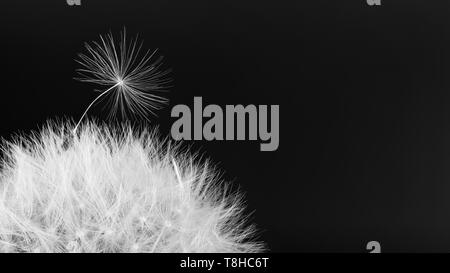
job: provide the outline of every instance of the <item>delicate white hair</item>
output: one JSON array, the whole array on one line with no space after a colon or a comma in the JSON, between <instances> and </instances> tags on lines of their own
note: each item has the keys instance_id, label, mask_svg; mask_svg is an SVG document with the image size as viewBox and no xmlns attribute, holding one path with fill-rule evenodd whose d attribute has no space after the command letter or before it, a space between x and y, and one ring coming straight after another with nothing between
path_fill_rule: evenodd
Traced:
<instances>
[{"instance_id":1,"label":"delicate white hair","mask_svg":"<svg viewBox=\"0 0 450 273\"><path fill-rule=\"evenodd\" d=\"M26 137L17 137L12 141L4 141L2 147L3 155L0 172L0 252L261 252L264 244L254 241L254 226L249 224L243 212L242 195L238 192L230 190L229 184L222 183L216 172L207 162L199 163L196 156L182 150L169 141L158 141L159 137L153 132L137 131L126 125L113 128L91 122L85 124L73 135L73 125L64 122L50 123L37 134Z\"/></svg>"}]
</instances>

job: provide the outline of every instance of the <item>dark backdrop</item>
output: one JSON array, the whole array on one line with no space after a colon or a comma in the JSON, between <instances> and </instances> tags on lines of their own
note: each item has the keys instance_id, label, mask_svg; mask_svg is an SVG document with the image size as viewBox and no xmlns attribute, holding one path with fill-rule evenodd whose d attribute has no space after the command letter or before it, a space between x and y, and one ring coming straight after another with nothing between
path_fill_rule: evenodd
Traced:
<instances>
[{"instance_id":1,"label":"dark backdrop","mask_svg":"<svg viewBox=\"0 0 450 273\"><path fill-rule=\"evenodd\" d=\"M83 43L109 31L117 33L126 25L129 34L139 33L148 48L158 48L165 57L165 64L173 69L173 87L169 95L171 102L153 121L167 135L171 127L170 108L179 103L192 105L194 96L202 96L205 104L280 104L280 148L275 152L260 152L258 142L189 142L211 159L226 173L224 177L245 191L249 211L255 211L252 219L261 229L261 237L272 251L364 251L367 241L378 240L384 251L450 251L450 144L450 76L450 1L383 0L380 7L368 6L365 0L337 1L312 0L304 1L204 1L144 0L140 1L82 0L81 7L69 7L65 0L39 1L11 0L0 3L1 88L0 103L0 135L9 140L13 134L38 129L46 120L67 117L77 119L95 96L93 86L73 81L76 53L83 51ZM89 115L104 121L105 113L97 106Z\"/></svg>"}]
</instances>

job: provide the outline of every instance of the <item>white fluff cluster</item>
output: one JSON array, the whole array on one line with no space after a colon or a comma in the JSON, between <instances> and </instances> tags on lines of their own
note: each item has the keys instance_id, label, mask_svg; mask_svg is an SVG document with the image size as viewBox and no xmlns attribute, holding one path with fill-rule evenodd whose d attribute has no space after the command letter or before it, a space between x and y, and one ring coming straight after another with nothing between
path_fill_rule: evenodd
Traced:
<instances>
[{"instance_id":1,"label":"white fluff cluster","mask_svg":"<svg viewBox=\"0 0 450 273\"><path fill-rule=\"evenodd\" d=\"M172 146L169 141L159 142L154 133L135 133L129 126L113 129L91 123L80 128L75 136L70 125L49 125L37 135L30 138L19 137L13 142L5 142L2 147L3 153L0 175L0 252L258 252L262 250L262 245L253 241L254 228L246 224L246 218L243 214L242 198L240 194L230 191L228 187L218 179L216 172L209 168L207 163L202 164L196 163L195 157Z\"/></svg>"}]
</instances>

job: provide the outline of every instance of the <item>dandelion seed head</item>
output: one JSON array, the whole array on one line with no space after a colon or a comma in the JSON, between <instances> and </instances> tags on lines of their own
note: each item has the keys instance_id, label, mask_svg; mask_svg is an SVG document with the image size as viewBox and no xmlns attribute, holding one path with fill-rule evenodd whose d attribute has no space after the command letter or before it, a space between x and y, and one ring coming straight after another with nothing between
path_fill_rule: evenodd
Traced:
<instances>
[{"instance_id":1,"label":"dandelion seed head","mask_svg":"<svg viewBox=\"0 0 450 273\"><path fill-rule=\"evenodd\" d=\"M198 162L196 157L180 151L173 144L160 142L156 133L136 132L126 124L123 128L115 128L88 123L74 136L67 124L52 126L31 137L20 138L0 146L4 152L5 160L0 169L0 252L219 252L260 252L264 246L254 239L254 227L247 222L247 215L243 214L242 197L240 193L227 190L228 186L208 164ZM73 138L69 144L63 144L68 137Z\"/></svg>"}]
</instances>

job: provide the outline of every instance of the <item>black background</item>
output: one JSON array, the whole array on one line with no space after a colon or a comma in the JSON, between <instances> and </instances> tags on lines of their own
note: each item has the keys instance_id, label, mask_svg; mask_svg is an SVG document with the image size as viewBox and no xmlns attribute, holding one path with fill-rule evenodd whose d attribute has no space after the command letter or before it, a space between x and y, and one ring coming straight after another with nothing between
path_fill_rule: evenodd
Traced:
<instances>
[{"instance_id":1,"label":"black background","mask_svg":"<svg viewBox=\"0 0 450 273\"><path fill-rule=\"evenodd\" d=\"M1 84L0 109L0 135L9 140L15 134L36 130L49 119L79 117L96 94L93 86L74 81L76 65L74 59L86 41L98 40L98 35L111 31L117 34L125 25L130 35L139 33L147 48L158 48L165 57L165 65L172 68L173 87L168 95L172 102L152 120L166 136L171 127L170 108L180 103L192 106L194 96L202 96L204 104L251 104L280 105L280 148L275 152L259 152L259 142L186 142L215 161L225 173L224 177L245 191L249 211L255 211L252 219L261 230L261 239L275 252L299 251L304 252L365 251L367 241L378 240L385 252L448 251L450 247L450 144L450 111L447 107L450 103L450 1L382 0L382 7L368 6L365 0L337 1L200 1L144 0L140 1L82 0L82 7L69 7L65 0L39 1L9 1L0 3ZM102 121L107 115L98 106L89 113Z\"/></svg>"}]
</instances>

